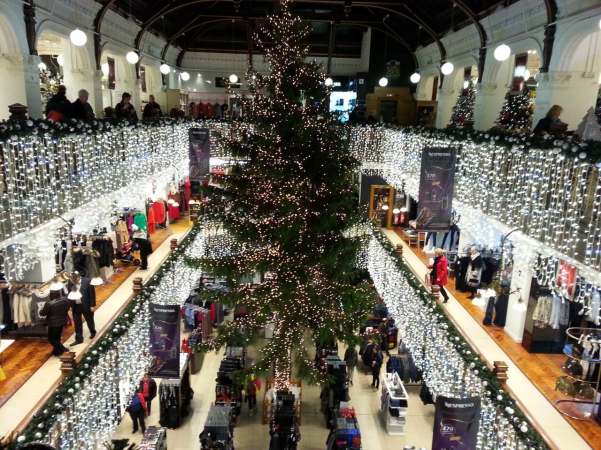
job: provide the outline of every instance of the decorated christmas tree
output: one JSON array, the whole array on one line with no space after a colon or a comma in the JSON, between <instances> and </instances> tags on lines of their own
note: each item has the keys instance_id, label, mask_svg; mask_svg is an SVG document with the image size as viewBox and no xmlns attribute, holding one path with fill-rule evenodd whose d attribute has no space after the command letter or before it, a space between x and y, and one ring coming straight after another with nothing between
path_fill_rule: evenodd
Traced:
<instances>
[{"instance_id":1,"label":"decorated christmas tree","mask_svg":"<svg viewBox=\"0 0 601 450\"><path fill-rule=\"evenodd\" d=\"M461 92L454 107L449 127L458 128L466 128L471 129L473 126L474 105L476 92L474 84L470 81L466 87Z\"/></svg>"},{"instance_id":2,"label":"decorated christmas tree","mask_svg":"<svg viewBox=\"0 0 601 450\"><path fill-rule=\"evenodd\" d=\"M497 127L507 131L517 133L530 131L532 124L533 107L529 92L526 88L516 93L508 92L505 97L505 100L496 123Z\"/></svg>"},{"instance_id":3,"label":"decorated christmas tree","mask_svg":"<svg viewBox=\"0 0 601 450\"><path fill-rule=\"evenodd\" d=\"M328 110L328 89L321 67L313 62L305 62L309 47L306 40L310 29L290 12L288 1L283 1L277 14L268 17L255 36L256 44L262 50L271 71L267 76L248 71L247 81L254 96L243 101L244 122L236 122L225 146L238 162L232 173L223 178L219 188L209 188L205 216L222 224L232 242L230 254L187 261L192 265L200 265L215 275L227 277L229 291L217 298L233 308L247 311L246 315L221 327L218 337L209 343L213 349L235 339L252 337L268 324L274 327L273 337L262 348L252 371L273 373L276 388L287 388L294 368L315 380L323 379L310 357L310 347L316 342L351 339L372 306L373 291L368 286L365 273L356 269L356 256L361 245L360 239L350 235L347 231L362 220L354 179L359 163L350 153L348 138L336 119ZM250 274L260 274L260 283L246 284Z\"/></svg>"}]
</instances>

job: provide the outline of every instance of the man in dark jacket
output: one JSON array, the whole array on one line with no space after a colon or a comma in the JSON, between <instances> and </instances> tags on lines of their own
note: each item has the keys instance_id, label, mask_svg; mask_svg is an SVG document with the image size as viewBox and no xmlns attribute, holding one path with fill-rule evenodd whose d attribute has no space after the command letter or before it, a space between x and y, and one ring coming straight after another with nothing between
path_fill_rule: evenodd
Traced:
<instances>
[{"instance_id":1,"label":"man in dark jacket","mask_svg":"<svg viewBox=\"0 0 601 450\"><path fill-rule=\"evenodd\" d=\"M42 308L40 315L45 316L47 321L48 329L48 340L53 348L52 354L56 357L69 350L61 344L61 335L64 327L67 323L67 319L68 311L70 306L69 302L66 298L61 296L60 298L49 300Z\"/></svg>"},{"instance_id":2,"label":"man in dark jacket","mask_svg":"<svg viewBox=\"0 0 601 450\"><path fill-rule=\"evenodd\" d=\"M115 108L115 117L119 120L126 120L131 123L134 123L138 121L137 113L136 113L134 105L131 102L131 95L125 91L122 95L122 101L117 104Z\"/></svg>"},{"instance_id":3,"label":"man in dark jacket","mask_svg":"<svg viewBox=\"0 0 601 450\"><path fill-rule=\"evenodd\" d=\"M70 101L66 98L66 87L63 85L59 85L57 93L49 99L48 103L47 103L45 112L46 116L49 120L53 120L59 122L63 120L69 116L70 112L71 105Z\"/></svg>"},{"instance_id":4,"label":"man in dark jacket","mask_svg":"<svg viewBox=\"0 0 601 450\"><path fill-rule=\"evenodd\" d=\"M344 361L346 362L348 379L351 385L353 385L353 377L355 368L357 364L358 358L357 349L356 351L355 345L349 345L345 352L344 357Z\"/></svg>"},{"instance_id":5,"label":"man in dark jacket","mask_svg":"<svg viewBox=\"0 0 601 450\"><path fill-rule=\"evenodd\" d=\"M372 387L379 388L380 382L380 375L381 367L383 363L383 356L382 351L374 347L374 355L372 359L372 368L371 366L372 374Z\"/></svg>"},{"instance_id":6,"label":"man in dark jacket","mask_svg":"<svg viewBox=\"0 0 601 450\"><path fill-rule=\"evenodd\" d=\"M76 337L75 341L70 345L73 346L83 343L83 326L82 315L86 322L90 333L91 340L96 336L94 317L94 310L96 306L96 300L95 287L90 284L90 278L81 277L76 271L71 276L67 286L68 292L67 298L70 301L75 329Z\"/></svg>"},{"instance_id":7,"label":"man in dark jacket","mask_svg":"<svg viewBox=\"0 0 601 450\"><path fill-rule=\"evenodd\" d=\"M88 101L89 95L88 91L81 89L78 94L78 98L71 106L70 117L79 120L86 121L90 121L94 119L95 115L91 106Z\"/></svg>"},{"instance_id":8,"label":"man in dark jacket","mask_svg":"<svg viewBox=\"0 0 601 450\"><path fill-rule=\"evenodd\" d=\"M157 386L156 382L152 379L148 373L145 373L144 377L140 382L139 389L145 399L147 410L148 415L152 414L151 413L151 406L152 400L156 397L157 393Z\"/></svg>"},{"instance_id":9,"label":"man in dark jacket","mask_svg":"<svg viewBox=\"0 0 601 450\"><path fill-rule=\"evenodd\" d=\"M160 118L162 114L161 108L159 104L155 100L154 94L149 96L149 101L144 108L143 113L143 120L152 120Z\"/></svg>"}]
</instances>

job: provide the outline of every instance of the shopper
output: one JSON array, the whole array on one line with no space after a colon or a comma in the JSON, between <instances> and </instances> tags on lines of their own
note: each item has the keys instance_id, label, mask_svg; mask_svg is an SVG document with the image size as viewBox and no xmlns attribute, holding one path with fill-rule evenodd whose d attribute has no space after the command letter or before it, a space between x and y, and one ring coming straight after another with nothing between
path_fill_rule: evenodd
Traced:
<instances>
[{"instance_id":1,"label":"shopper","mask_svg":"<svg viewBox=\"0 0 601 450\"><path fill-rule=\"evenodd\" d=\"M138 121L137 112L136 114L135 108L131 102L131 95L125 91L122 95L122 101L117 104L115 108L115 117L119 120L126 120L131 123L134 123Z\"/></svg>"},{"instance_id":2,"label":"shopper","mask_svg":"<svg viewBox=\"0 0 601 450\"><path fill-rule=\"evenodd\" d=\"M373 350L372 365L371 369L372 371L372 387L378 389L380 384L380 373L381 367L383 363L383 354L381 350L374 346Z\"/></svg>"},{"instance_id":3,"label":"shopper","mask_svg":"<svg viewBox=\"0 0 601 450\"><path fill-rule=\"evenodd\" d=\"M155 120L161 117L162 113L160 105L155 101L154 95L150 95L148 102L144 108L143 113L143 120Z\"/></svg>"},{"instance_id":4,"label":"shopper","mask_svg":"<svg viewBox=\"0 0 601 450\"><path fill-rule=\"evenodd\" d=\"M344 361L346 362L348 379L350 384L353 385L353 380L355 368L357 364L358 360L358 356L357 351L355 345L349 345L346 350L344 356Z\"/></svg>"},{"instance_id":5,"label":"shopper","mask_svg":"<svg viewBox=\"0 0 601 450\"><path fill-rule=\"evenodd\" d=\"M157 385L155 381L151 378L149 373L145 373L143 378L140 382L139 389L143 396L146 404L146 407L149 417L151 413L151 406L152 400L156 397L157 393Z\"/></svg>"},{"instance_id":6,"label":"shopper","mask_svg":"<svg viewBox=\"0 0 601 450\"><path fill-rule=\"evenodd\" d=\"M147 408L145 400L143 395L139 388L138 388L132 398L128 407L128 411L132 421L133 425L133 429L132 433L136 433L138 430L140 427L143 434L146 428L145 421L145 417L147 413Z\"/></svg>"},{"instance_id":7,"label":"shopper","mask_svg":"<svg viewBox=\"0 0 601 450\"><path fill-rule=\"evenodd\" d=\"M70 101L66 98L66 87L63 85L59 85L58 88L57 93L49 99L47 103L45 112L47 119L56 122L60 122L64 120L68 117L70 113L71 105Z\"/></svg>"},{"instance_id":8,"label":"shopper","mask_svg":"<svg viewBox=\"0 0 601 450\"><path fill-rule=\"evenodd\" d=\"M248 405L249 413L253 411L256 407L256 397L257 391L256 380L254 376L251 376L247 384L246 389L246 398Z\"/></svg>"},{"instance_id":9,"label":"shopper","mask_svg":"<svg viewBox=\"0 0 601 450\"><path fill-rule=\"evenodd\" d=\"M89 97L88 90L82 89L78 93L78 97L76 101L71 104L69 115L72 118L79 120L86 121L92 121L95 117L94 111L88 101Z\"/></svg>"},{"instance_id":10,"label":"shopper","mask_svg":"<svg viewBox=\"0 0 601 450\"><path fill-rule=\"evenodd\" d=\"M132 227L133 233L132 237L135 244L137 248L140 252L140 257L141 261L140 270L147 270L148 266L148 257L152 252L152 247L151 243L148 239L145 231L134 224Z\"/></svg>"},{"instance_id":11,"label":"shopper","mask_svg":"<svg viewBox=\"0 0 601 450\"><path fill-rule=\"evenodd\" d=\"M61 344L61 337L64 326L67 324L68 311L70 306L68 300L63 296L51 300L45 303L39 314L46 317L48 329L48 340L53 348L52 354L56 357L69 350Z\"/></svg>"},{"instance_id":12,"label":"shopper","mask_svg":"<svg viewBox=\"0 0 601 450\"><path fill-rule=\"evenodd\" d=\"M564 133L567 129L567 124L561 121L559 118L563 110L563 108L559 105L553 105L549 110L544 118L540 119L535 128L533 132L536 134L540 134L545 132L555 134L559 134Z\"/></svg>"},{"instance_id":13,"label":"shopper","mask_svg":"<svg viewBox=\"0 0 601 450\"><path fill-rule=\"evenodd\" d=\"M95 288L91 283L91 278L81 277L78 272L74 272L70 276L67 287L68 293L67 297L70 303L75 329L76 339L70 346L75 346L83 343L83 326L82 315L85 320L89 331L91 340L95 337L96 333L94 317L94 312L96 305L96 299Z\"/></svg>"},{"instance_id":14,"label":"shopper","mask_svg":"<svg viewBox=\"0 0 601 450\"><path fill-rule=\"evenodd\" d=\"M444 249L438 248L434 249L435 258L433 264L428 266L431 270L430 274L431 280L432 285L436 285L440 288L440 292L443 298L443 303L448 303L448 294L444 288L444 287L448 282L448 261L444 253Z\"/></svg>"}]
</instances>

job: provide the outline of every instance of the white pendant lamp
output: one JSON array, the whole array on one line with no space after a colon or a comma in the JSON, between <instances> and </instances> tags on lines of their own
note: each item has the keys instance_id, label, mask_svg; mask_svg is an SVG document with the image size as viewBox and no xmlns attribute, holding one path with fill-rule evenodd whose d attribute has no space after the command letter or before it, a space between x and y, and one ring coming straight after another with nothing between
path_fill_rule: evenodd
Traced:
<instances>
[{"instance_id":1,"label":"white pendant lamp","mask_svg":"<svg viewBox=\"0 0 601 450\"><path fill-rule=\"evenodd\" d=\"M139 61L139 57L138 53L134 51L131 51L126 54L126 58L127 62L131 64L135 64Z\"/></svg>"},{"instance_id":2,"label":"white pendant lamp","mask_svg":"<svg viewBox=\"0 0 601 450\"><path fill-rule=\"evenodd\" d=\"M333 85L333 79L331 77L327 77L325 80L325 85L329 87Z\"/></svg>"},{"instance_id":3,"label":"white pendant lamp","mask_svg":"<svg viewBox=\"0 0 601 450\"><path fill-rule=\"evenodd\" d=\"M43 61L38 64L38 68L40 71L44 71L47 70L47 66Z\"/></svg>"},{"instance_id":4,"label":"white pendant lamp","mask_svg":"<svg viewBox=\"0 0 601 450\"><path fill-rule=\"evenodd\" d=\"M421 77L420 73L416 72L414 72L410 77L410 81L414 84L420 83Z\"/></svg>"},{"instance_id":5,"label":"white pendant lamp","mask_svg":"<svg viewBox=\"0 0 601 450\"><path fill-rule=\"evenodd\" d=\"M498 61L504 61L508 59L510 57L511 53L511 49L508 45L504 44L501 44L495 48L494 53L493 52L494 58Z\"/></svg>"},{"instance_id":6,"label":"white pendant lamp","mask_svg":"<svg viewBox=\"0 0 601 450\"><path fill-rule=\"evenodd\" d=\"M160 65L160 72L164 75L168 75L170 72L170 66L164 63Z\"/></svg>"},{"instance_id":7,"label":"white pendant lamp","mask_svg":"<svg viewBox=\"0 0 601 450\"><path fill-rule=\"evenodd\" d=\"M235 74L231 74L229 77L229 81L231 84L235 84L238 83L239 79L237 75Z\"/></svg>"},{"instance_id":8,"label":"white pendant lamp","mask_svg":"<svg viewBox=\"0 0 601 450\"><path fill-rule=\"evenodd\" d=\"M386 87L388 84L388 79L387 77L383 77L379 79L378 83L380 87Z\"/></svg>"},{"instance_id":9,"label":"white pendant lamp","mask_svg":"<svg viewBox=\"0 0 601 450\"><path fill-rule=\"evenodd\" d=\"M454 65L450 62L448 61L443 64L442 65L440 69L443 75L450 75L454 70Z\"/></svg>"},{"instance_id":10,"label":"white pendant lamp","mask_svg":"<svg viewBox=\"0 0 601 450\"><path fill-rule=\"evenodd\" d=\"M70 33L70 40L72 44L79 47L84 46L87 42L87 35L83 31L78 28L77 28Z\"/></svg>"},{"instance_id":11,"label":"white pendant lamp","mask_svg":"<svg viewBox=\"0 0 601 450\"><path fill-rule=\"evenodd\" d=\"M181 80L184 81L184 82L189 80L190 79L190 75L189 73L184 71L180 75Z\"/></svg>"}]
</instances>

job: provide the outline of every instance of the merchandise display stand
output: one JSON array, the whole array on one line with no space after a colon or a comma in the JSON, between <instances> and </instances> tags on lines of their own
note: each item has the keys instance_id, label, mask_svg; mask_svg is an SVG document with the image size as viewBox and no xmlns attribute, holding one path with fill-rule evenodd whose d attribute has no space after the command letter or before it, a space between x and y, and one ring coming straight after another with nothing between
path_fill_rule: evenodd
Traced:
<instances>
[{"instance_id":1,"label":"merchandise display stand","mask_svg":"<svg viewBox=\"0 0 601 450\"><path fill-rule=\"evenodd\" d=\"M273 387L273 383L271 379L267 379L265 393L263 403L263 412L262 423L267 425L272 415L272 408L275 401L277 392ZM301 422L301 412L302 390L302 382L291 380L289 390L295 396L295 413L299 426Z\"/></svg>"},{"instance_id":2,"label":"merchandise display stand","mask_svg":"<svg viewBox=\"0 0 601 450\"><path fill-rule=\"evenodd\" d=\"M398 374L396 372L392 373L387 373L384 378L382 385L380 413L386 430L389 435L404 435L405 431L408 405L408 394Z\"/></svg>"},{"instance_id":3,"label":"merchandise display stand","mask_svg":"<svg viewBox=\"0 0 601 450\"><path fill-rule=\"evenodd\" d=\"M167 450L167 431L165 428L153 426L149 426L146 430L139 446L138 447L139 450Z\"/></svg>"},{"instance_id":4,"label":"merchandise display stand","mask_svg":"<svg viewBox=\"0 0 601 450\"><path fill-rule=\"evenodd\" d=\"M234 420L232 407L227 405L211 405L204 426L204 428L199 437L202 450L233 450L234 446L233 437Z\"/></svg>"},{"instance_id":5,"label":"merchandise display stand","mask_svg":"<svg viewBox=\"0 0 601 450\"><path fill-rule=\"evenodd\" d=\"M168 379L163 379L160 384L159 389L160 423L162 427L171 428L178 428L181 424L183 417L188 415L190 403L193 395L190 383L189 353L180 353L180 378Z\"/></svg>"},{"instance_id":6,"label":"merchandise display stand","mask_svg":"<svg viewBox=\"0 0 601 450\"><path fill-rule=\"evenodd\" d=\"M556 406L561 413L573 419L582 420L598 420L601 424L601 401L600 397L601 381L601 357L598 350L601 339L601 332L598 328L572 327L566 330L567 339L563 351L568 358L562 368L566 374L557 380L556 389L572 398L556 400ZM593 352L596 347L597 353Z\"/></svg>"}]
</instances>

